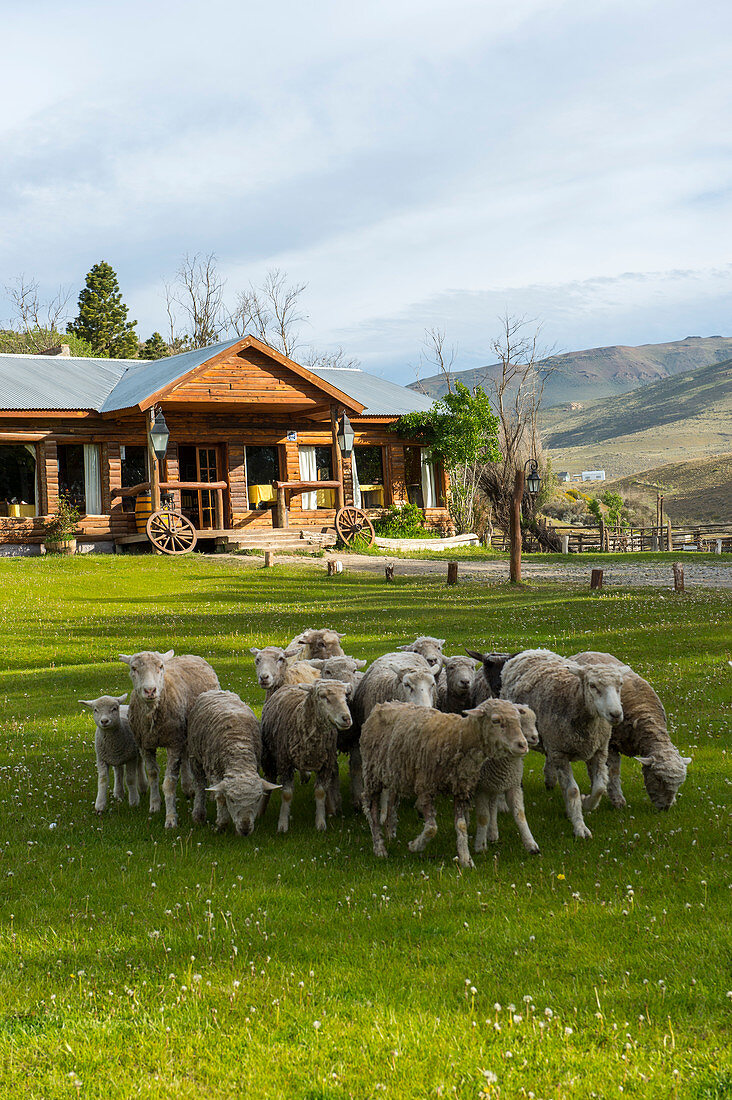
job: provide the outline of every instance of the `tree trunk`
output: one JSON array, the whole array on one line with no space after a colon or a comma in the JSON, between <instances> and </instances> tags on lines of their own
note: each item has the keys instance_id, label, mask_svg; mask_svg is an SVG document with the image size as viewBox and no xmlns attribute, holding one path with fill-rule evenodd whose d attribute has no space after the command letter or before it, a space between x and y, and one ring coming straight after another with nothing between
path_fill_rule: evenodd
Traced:
<instances>
[{"instance_id":1,"label":"tree trunk","mask_svg":"<svg viewBox=\"0 0 732 1100\"><path fill-rule=\"evenodd\" d=\"M515 472L514 485L511 507L510 540L511 544L510 553L510 583L521 584L521 558L522 552L521 519L521 504L524 492L524 471L522 467Z\"/></svg>"}]
</instances>

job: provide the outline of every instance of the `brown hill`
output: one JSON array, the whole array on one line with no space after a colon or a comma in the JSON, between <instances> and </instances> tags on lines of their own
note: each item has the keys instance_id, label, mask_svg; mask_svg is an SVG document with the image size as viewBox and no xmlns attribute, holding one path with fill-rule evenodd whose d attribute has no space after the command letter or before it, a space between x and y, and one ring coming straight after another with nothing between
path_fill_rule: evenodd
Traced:
<instances>
[{"instance_id":1,"label":"brown hill","mask_svg":"<svg viewBox=\"0 0 732 1100\"><path fill-rule=\"evenodd\" d=\"M615 488L625 497L643 499L654 505L657 486L664 492L664 507L672 522L679 524L699 522L725 522L732 518L732 452L708 458L685 462L668 464L611 482L609 487Z\"/></svg>"}]
</instances>

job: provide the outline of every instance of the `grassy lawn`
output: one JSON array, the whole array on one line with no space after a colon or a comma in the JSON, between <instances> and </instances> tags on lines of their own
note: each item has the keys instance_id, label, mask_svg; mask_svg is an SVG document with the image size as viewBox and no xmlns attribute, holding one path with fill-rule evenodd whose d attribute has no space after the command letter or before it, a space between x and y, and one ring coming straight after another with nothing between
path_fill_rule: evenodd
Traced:
<instances>
[{"instance_id":1,"label":"grassy lawn","mask_svg":"<svg viewBox=\"0 0 732 1100\"><path fill-rule=\"evenodd\" d=\"M647 551L628 553L612 553L588 552L580 554L542 553L522 553L523 563L544 565L569 564L576 566L603 565L607 568L620 564L660 564L678 561L697 564L720 565L732 566L732 554L725 553L720 555L713 553L684 551L662 552ZM377 546L357 545L355 552L375 557L400 558L419 560L456 560L468 562L494 561L508 564L510 555L506 552L479 547L468 546L439 551L427 549L423 550L403 551L388 550ZM338 550L339 554L348 553L348 550Z\"/></svg>"},{"instance_id":2,"label":"grassy lawn","mask_svg":"<svg viewBox=\"0 0 732 1100\"><path fill-rule=\"evenodd\" d=\"M284 1097L310 1100L383 1097L732 1097L732 915L730 594L695 589L682 597L651 590L613 590L592 598L584 587L537 585L519 591L477 583L449 589L435 579L403 579L388 587L377 577L277 567L270 570L194 556L177 561L138 557L0 561L3 606L0 783L0 1089L9 1097ZM116 803L101 820L92 811L96 787L92 730L76 699L128 690L127 672L116 655L145 648L199 653L211 661L225 686L260 707L249 646L285 641L307 625L332 625L347 633L347 651L368 659L423 632L448 637L447 653L460 652L463 644L511 649L544 643L566 654L590 647L614 651L653 682L667 707L676 743L694 760L677 803L666 815L653 811L634 762L624 763L627 810L615 813L606 802L590 818L594 839L575 843L557 792L544 792L540 757L531 753L525 786L528 818L543 855L526 857L512 822L501 819L501 842L470 873L457 870L451 816L445 806L431 854L423 859L405 850L418 825L406 806L388 862L373 858L365 820L350 813L316 835L311 788L297 791L290 835L276 836L277 794L251 839L193 827L180 795L181 829L165 832L162 819Z\"/></svg>"}]
</instances>

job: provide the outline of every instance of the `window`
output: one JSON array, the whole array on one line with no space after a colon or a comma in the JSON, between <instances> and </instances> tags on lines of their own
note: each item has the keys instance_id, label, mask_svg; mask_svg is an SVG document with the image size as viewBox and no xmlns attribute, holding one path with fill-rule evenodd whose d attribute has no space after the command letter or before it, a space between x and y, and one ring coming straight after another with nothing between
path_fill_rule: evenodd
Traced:
<instances>
[{"instance_id":1,"label":"window","mask_svg":"<svg viewBox=\"0 0 732 1100\"><path fill-rule=\"evenodd\" d=\"M383 450L381 446L355 446L352 459L352 469L354 473L354 499L358 506L369 509L383 507L385 502L383 459ZM356 500L357 494L360 498L360 505ZM357 484L359 489L358 494L356 488Z\"/></svg>"},{"instance_id":2,"label":"window","mask_svg":"<svg viewBox=\"0 0 732 1100\"><path fill-rule=\"evenodd\" d=\"M147 447L143 445L124 445L120 447L121 467L121 486L125 488L134 486L148 481ZM135 498L125 496L122 500L122 510L135 512Z\"/></svg>"},{"instance_id":3,"label":"window","mask_svg":"<svg viewBox=\"0 0 732 1100\"><path fill-rule=\"evenodd\" d=\"M405 466L405 481L408 501L423 509L424 506L422 479L421 448L417 446L404 446Z\"/></svg>"},{"instance_id":4,"label":"window","mask_svg":"<svg viewBox=\"0 0 732 1100\"><path fill-rule=\"evenodd\" d=\"M0 516L34 516L36 512L36 453L34 444L0 445Z\"/></svg>"},{"instance_id":5,"label":"window","mask_svg":"<svg viewBox=\"0 0 732 1100\"><path fill-rule=\"evenodd\" d=\"M250 508L261 509L273 506L276 499L276 490L272 483L280 479L278 447L274 446L249 446L245 447L248 496Z\"/></svg>"},{"instance_id":6,"label":"window","mask_svg":"<svg viewBox=\"0 0 732 1100\"><path fill-rule=\"evenodd\" d=\"M300 446L299 453L300 476L302 480L311 481L324 481L333 480L332 465L332 446ZM312 492L306 492L302 494L302 506L303 510L326 509L335 509L335 490L326 488Z\"/></svg>"},{"instance_id":7,"label":"window","mask_svg":"<svg viewBox=\"0 0 732 1100\"><path fill-rule=\"evenodd\" d=\"M67 498L84 513L94 515L102 514L99 446L94 444L64 444L57 447L59 496Z\"/></svg>"}]
</instances>

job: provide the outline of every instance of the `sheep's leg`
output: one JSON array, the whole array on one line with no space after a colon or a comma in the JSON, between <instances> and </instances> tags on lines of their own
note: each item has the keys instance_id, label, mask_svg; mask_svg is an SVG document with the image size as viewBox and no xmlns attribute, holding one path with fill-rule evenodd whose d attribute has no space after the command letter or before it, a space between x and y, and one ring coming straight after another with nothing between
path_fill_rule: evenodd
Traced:
<instances>
[{"instance_id":1,"label":"sheep's leg","mask_svg":"<svg viewBox=\"0 0 732 1100\"><path fill-rule=\"evenodd\" d=\"M216 826L217 830L222 831L232 822L232 819L226 801L226 796L222 793L216 793L217 814L216 819Z\"/></svg>"},{"instance_id":2,"label":"sheep's leg","mask_svg":"<svg viewBox=\"0 0 732 1100\"><path fill-rule=\"evenodd\" d=\"M125 764L125 776L127 785L129 806L133 807L139 805L140 797L138 786L138 774L137 761Z\"/></svg>"},{"instance_id":3,"label":"sheep's leg","mask_svg":"<svg viewBox=\"0 0 732 1100\"><path fill-rule=\"evenodd\" d=\"M424 826L421 833L413 840L408 843L409 850L413 852L420 852L424 850L429 842L433 839L437 832L436 813L433 800L428 796L424 796L417 800L417 808L422 814L424 818Z\"/></svg>"},{"instance_id":4,"label":"sheep's leg","mask_svg":"<svg viewBox=\"0 0 732 1100\"><path fill-rule=\"evenodd\" d=\"M510 812L509 804L504 793L500 793L497 797L497 813L506 813Z\"/></svg>"},{"instance_id":5,"label":"sheep's leg","mask_svg":"<svg viewBox=\"0 0 732 1100\"><path fill-rule=\"evenodd\" d=\"M278 833L287 833L289 826L290 813L293 796L294 782L294 778L291 776L281 780L282 784L281 805L277 829Z\"/></svg>"},{"instance_id":6,"label":"sheep's leg","mask_svg":"<svg viewBox=\"0 0 732 1100\"><path fill-rule=\"evenodd\" d=\"M611 748L608 753L608 786L607 793L612 806L619 809L624 808L627 804L622 792L621 783L621 758L619 752Z\"/></svg>"},{"instance_id":7,"label":"sheep's leg","mask_svg":"<svg viewBox=\"0 0 732 1100\"><path fill-rule=\"evenodd\" d=\"M475 839L475 849L476 853L485 851L487 846L490 806L491 801L489 795L484 790L479 790L476 794L476 813L477 823Z\"/></svg>"},{"instance_id":8,"label":"sheep's leg","mask_svg":"<svg viewBox=\"0 0 732 1100\"><path fill-rule=\"evenodd\" d=\"M94 808L96 812L100 814L106 810L109 780L109 767L97 758L97 768L98 778L97 795Z\"/></svg>"},{"instance_id":9,"label":"sheep's leg","mask_svg":"<svg viewBox=\"0 0 732 1100\"><path fill-rule=\"evenodd\" d=\"M352 802L354 809L358 811L361 806L363 791L362 759L361 755L360 744L357 742L351 749L349 759L350 790Z\"/></svg>"},{"instance_id":10,"label":"sheep's leg","mask_svg":"<svg viewBox=\"0 0 732 1100\"><path fill-rule=\"evenodd\" d=\"M187 752L183 751L181 758L181 765L180 772L181 786L185 797L190 798L195 795L195 786L190 763Z\"/></svg>"},{"instance_id":11,"label":"sheep's leg","mask_svg":"<svg viewBox=\"0 0 732 1100\"><path fill-rule=\"evenodd\" d=\"M553 789L557 783L557 773L554 766L547 757L544 766L544 778L545 788L549 790Z\"/></svg>"},{"instance_id":12,"label":"sheep's leg","mask_svg":"<svg viewBox=\"0 0 732 1100\"><path fill-rule=\"evenodd\" d=\"M148 790L148 780L144 762L140 755L137 760L137 784L140 795Z\"/></svg>"},{"instance_id":13,"label":"sheep's leg","mask_svg":"<svg viewBox=\"0 0 732 1100\"><path fill-rule=\"evenodd\" d=\"M507 801L511 809L524 847L530 854L539 854L540 850L538 845L532 835L526 819L523 791L521 787L516 787L508 790L506 794Z\"/></svg>"},{"instance_id":14,"label":"sheep's leg","mask_svg":"<svg viewBox=\"0 0 732 1100\"><path fill-rule=\"evenodd\" d=\"M587 763L588 770L591 781L591 790L589 795L583 797L582 802L583 812L590 812L596 808L608 787L607 748L603 747L596 752Z\"/></svg>"},{"instance_id":15,"label":"sheep's leg","mask_svg":"<svg viewBox=\"0 0 732 1100\"><path fill-rule=\"evenodd\" d=\"M317 831L325 831L327 827L326 818L326 798L329 787L329 778L324 772L318 772L316 776L314 792L315 802L315 826ZM332 776L330 777L330 785L332 789Z\"/></svg>"},{"instance_id":16,"label":"sheep's leg","mask_svg":"<svg viewBox=\"0 0 732 1100\"><path fill-rule=\"evenodd\" d=\"M342 799L340 783L340 774L337 765L326 788L326 812L328 816L332 816L341 811L342 807Z\"/></svg>"},{"instance_id":17,"label":"sheep's leg","mask_svg":"<svg viewBox=\"0 0 732 1100\"><path fill-rule=\"evenodd\" d=\"M178 828L178 823L176 804L176 791L182 762L181 753L172 748L168 748L168 757L163 786L163 791L165 799L165 828Z\"/></svg>"},{"instance_id":18,"label":"sheep's leg","mask_svg":"<svg viewBox=\"0 0 732 1100\"><path fill-rule=\"evenodd\" d=\"M573 827L575 838L589 839L593 836L583 819L580 791L573 774L570 761L564 761L553 764L564 798L567 815Z\"/></svg>"},{"instance_id":19,"label":"sheep's leg","mask_svg":"<svg viewBox=\"0 0 732 1100\"><path fill-rule=\"evenodd\" d=\"M469 815L469 804L457 799L454 804L454 815L456 834L458 862L462 868L474 868L475 864L470 854L468 837Z\"/></svg>"},{"instance_id":20,"label":"sheep's leg","mask_svg":"<svg viewBox=\"0 0 732 1100\"><path fill-rule=\"evenodd\" d=\"M161 806L161 802L159 786L159 772L156 751L145 751L144 756L144 765L148 776L149 784L149 811L151 814L160 812Z\"/></svg>"},{"instance_id":21,"label":"sheep's leg","mask_svg":"<svg viewBox=\"0 0 732 1100\"><path fill-rule=\"evenodd\" d=\"M192 776L195 790L194 799L192 810L192 818L194 823L199 824L205 823L207 819L207 813L206 776L204 771L197 762L192 767Z\"/></svg>"},{"instance_id":22,"label":"sheep's leg","mask_svg":"<svg viewBox=\"0 0 732 1100\"><path fill-rule=\"evenodd\" d=\"M113 796L116 800L121 801L124 796L123 766L118 765L114 765L113 768L114 777Z\"/></svg>"},{"instance_id":23,"label":"sheep's leg","mask_svg":"<svg viewBox=\"0 0 732 1100\"><path fill-rule=\"evenodd\" d=\"M387 858L387 851L382 832L380 812L380 795L376 791L372 796L364 792L362 799L362 807L370 827L374 854L381 858Z\"/></svg>"},{"instance_id":24,"label":"sheep's leg","mask_svg":"<svg viewBox=\"0 0 732 1100\"><path fill-rule=\"evenodd\" d=\"M380 820L386 831L386 834L389 839L394 839L396 835L398 820L398 816L399 798L390 791L382 792L382 797L380 807Z\"/></svg>"}]
</instances>

